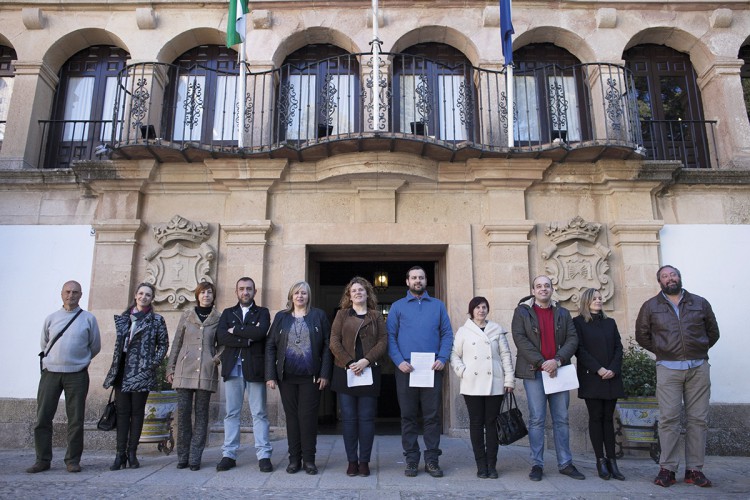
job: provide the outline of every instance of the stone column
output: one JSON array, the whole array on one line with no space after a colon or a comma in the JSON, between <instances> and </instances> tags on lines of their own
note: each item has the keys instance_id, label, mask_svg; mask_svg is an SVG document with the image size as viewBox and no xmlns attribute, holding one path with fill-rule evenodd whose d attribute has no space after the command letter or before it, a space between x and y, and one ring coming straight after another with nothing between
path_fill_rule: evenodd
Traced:
<instances>
[{"instance_id":1,"label":"stone column","mask_svg":"<svg viewBox=\"0 0 750 500\"><path fill-rule=\"evenodd\" d=\"M224 274L220 283L221 293L228 293L232 290L237 279L246 276L250 277L255 281L256 287L263 295L265 252L267 237L273 227L270 220L250 220L239 224L221 224L224 254L222 260ZM266 300L262 300L262 295L258 295L255 300L262 305L266 306ZM230 303L234 300L225 298L223 302Z\"/></svg>"},{"instance_id":2,"label":"stone column","mask_svg":"<svg viewBox=\"0 0 750 500\"><path fill-rule=\"evenodd\" d=\"M712 165L721 168L737 168L746 169L750 168L750 126L748 122L740 74L740 69L743 64L743 60L731 58L717 58L698 78L697 82L700 87L705 120L719 120L712 134L712 129L707 127L708 146L711 153ZM712 163L718 159L718 166Z\"/></svg>"},{"instance_id":3,"label":"stone column","mask_svg":"<svg viewBox=\"0 0 750 500\"><path fill-rule=\"evenodd\" d=\"M92 225L96 232L90 293L90 308L99 320L102 337L102 350L92 363L92 380L102 381L111 363L115 336L114 331L113 316L122 313L132 299L132 286L141 280L134 273L138 268L135 261L139 246L138 239L145 226L140 219L142 188L156 166L156 162L143 160L139 162L123 161L82 162L74 166L74 170L81 182L87 185L98 198L97 208ZM91 392L104 398L104 391L100 383L92 384Z\"/></svg>"},{"instance_id":4,"label":"stone column","mask_svg":"<svg viewBox=\"0 0 750 500\"><path fill-rule=\"evenodd\" d=\"M50 118L58 78L53 69L43 62L31 61L18 61L14 63L15 75L3 144L0 153L0 169L19 169L41 167L39 163L46 145L38 120L45 120Z\"/></svg>"},{"instance_id":5,"label":"stone column","mask_svg":"<svg viewBox=\"0 0 750 500\"><path fill-rule=\"evenodd\" d=\"M530 263L529 256L530 234L536 222L527 219L526 190L535 182L541 180L551 162L547 160L511 160L507 159L489 160L469 160L466 167L487 190L487 205L482 217L481 231L485 237L475 241L477 268L481 266L482 272L477 270L476 293L487 297L490 302L493 319L509 329L513 311L519 299L529 293Z\"/></svg>"},{"instance_id":6,"label":"stone column","mask_svg":"<svg viewBox=\"0 0 750 500\"><path fill-rule=\"evenodd\" d=\"M625 321L618 325L623 337L623 344L627 347L627 339L633 336L635 321L640 308L644 301L653 296L658 288L656 281L656 272L659 266L659 232L664 225L662 220L631 220L612 223L609 228L614 240L614 245L623 264L621 268L621 285L617 294L621 300Z\"/></svg>"}]
</instances>

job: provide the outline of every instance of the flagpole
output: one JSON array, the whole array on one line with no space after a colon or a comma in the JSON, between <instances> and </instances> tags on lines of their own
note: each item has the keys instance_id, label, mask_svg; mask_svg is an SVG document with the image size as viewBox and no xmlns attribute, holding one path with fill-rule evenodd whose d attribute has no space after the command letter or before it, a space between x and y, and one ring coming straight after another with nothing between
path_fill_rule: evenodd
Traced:
<instances>
[{"instance_id":1,"label":"flagpole","mask_svg":"<svg viewBox=\"0 0 750 500\"><path fill-rule=\"evenodd\" d=\"M506 96L507 98L506 120L508 125L508 138L507 142L509 148L514 147L514 139L515 125L513 120L514 102L514 91L512 37L514 30L512 23L512 0L500 0L500 22L501 44L504 59Z\"/></svg>"},{"instance_id":2,"label":"flagpole","mask_svg":"<svg viewBox=\"0 0 750 500\"><path fill-rule=\"evenodd\" d=\"M244 122L245 118L246 96L246 46L245 37L242 37L242 40L240 52L240 65L239 106L238 110L239 114L238 127L238 146L240 149L244 148Z\"/></svg>"},{"instance_id":3,"label":"flagpole","mask_svg":"<svg viewBox=\"0 0 750 500\"><path fill-rule=\"evenodd\" d=\"M379 92L380 70L379 66L380 42L378 35L378 0L372 0L372 22L373 36L372 40L373 62L373 126L376 132L379 132L380 100Z\"/></svg>"},{"instance_id":4,"label":"flagpole","mask_svg":"<svg viewBox=\"0 0 750 500\"><path fill-rule=\"evenodd\" d=\"M508 104L507 107L508 139L508 147L510 148L514 147L514 133L515 125L513 121L514 93L513 64L505 64L506 72L506 92Z\"/></svg>"}]
</instances>

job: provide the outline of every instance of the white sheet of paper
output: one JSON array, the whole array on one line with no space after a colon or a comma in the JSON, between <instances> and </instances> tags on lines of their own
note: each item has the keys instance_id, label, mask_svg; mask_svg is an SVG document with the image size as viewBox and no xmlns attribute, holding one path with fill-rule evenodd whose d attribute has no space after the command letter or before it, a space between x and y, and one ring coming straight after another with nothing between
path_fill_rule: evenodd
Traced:
<instances>
[{"instance_id":1,"label":"white sheet of paper","mask_svg":"<svg viewBox=\"0 0 750 500\"><path fill-rule=\"evenodd\" d=\"M574 389L579 387L575 365L564 365L557 369L556 377L552 378L547 372L542 371L542 376L545 394L551 394Z\"/></svg>"},{"instance_id":2,"label":"white sheet of paper","mask_svg":"<svg viewBox=\"0 0 750 500\"><path fill-rule=\"evenodd\" d=\"M434 387L434 371L432 367L435 361L435 353L429 352L412 352L411 355L410 363L415 370L410 373L409 386L412 387Z\"/></svg>"},{"instance_id":3,"label":"white sheet of paper","mask_svg":"<svg viewBox=\"0 0 750 500\"><path fill-rule=\"evenodd\" d=\"M373 385L373 380L372 371L369 366L363 370L361 375L357 376L351 369L346 369L347 377L347 383L348 387L366 386Z\"/></svg>"}]
</instances>

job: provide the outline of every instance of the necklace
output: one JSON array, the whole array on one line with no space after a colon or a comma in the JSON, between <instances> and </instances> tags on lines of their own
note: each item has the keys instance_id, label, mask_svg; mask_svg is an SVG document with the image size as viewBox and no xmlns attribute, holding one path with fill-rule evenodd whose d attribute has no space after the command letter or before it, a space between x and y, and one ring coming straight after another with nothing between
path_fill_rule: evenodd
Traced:
<instances>
[{"instance_id":1,"label":"necklace","mask_svg":"<svg viewBox=\"0 0 750 500\"><path fill-rule=\"evenodd\" d=\"M304 317L300 318L295 317L294 328L295 333L296 335L295 344L298 345L301 343L301 324L304 320Z\"/></svg>"}]
</instances>

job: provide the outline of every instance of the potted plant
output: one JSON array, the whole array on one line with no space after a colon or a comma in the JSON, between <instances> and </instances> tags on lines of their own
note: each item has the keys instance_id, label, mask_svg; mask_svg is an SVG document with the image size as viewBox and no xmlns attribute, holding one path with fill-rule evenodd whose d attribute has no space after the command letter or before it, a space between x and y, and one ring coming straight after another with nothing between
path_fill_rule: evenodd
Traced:
<instances>
[{"instance_id":1,"label":"potted plant","mask_svg":"<svg viewBox=\"0 0 750 500\"><path fill-rule=\"evenodd\" d=\"M622 456L622 448L638 448L647 447L650 451L652 458L658 462L660 448L658 442L658 427L659 411L656 396L656 365L654 360L648 352L631 339L623 354L623 358L621 375L625 394L625 399L618 400L617 434L633 445L625 447L622 442L618 442L620 449L617 456Z\"/></svg>"},{"instance_id":2,"label":"potted plant","mask_svg":"<svg viewBox=\"0 0 750 500\"><path fill-rule=\"evenodd\" d=\"M177 394L166 379L168 361L166 356L157 369L157 384L155 390L150 392L146 403L143 429L139 443L158 443L158 449L168 455L174 449L174 440L172 428L172 420L177 407Z\"/></svg>"}]
</instances>

